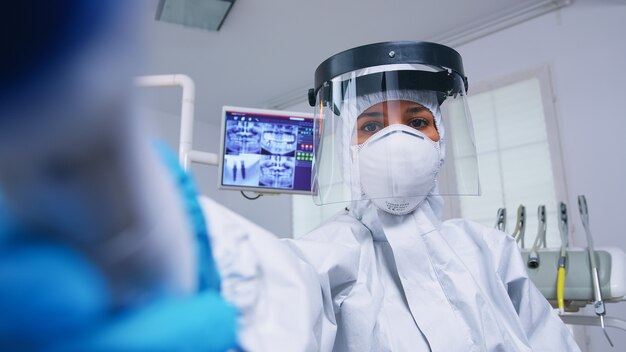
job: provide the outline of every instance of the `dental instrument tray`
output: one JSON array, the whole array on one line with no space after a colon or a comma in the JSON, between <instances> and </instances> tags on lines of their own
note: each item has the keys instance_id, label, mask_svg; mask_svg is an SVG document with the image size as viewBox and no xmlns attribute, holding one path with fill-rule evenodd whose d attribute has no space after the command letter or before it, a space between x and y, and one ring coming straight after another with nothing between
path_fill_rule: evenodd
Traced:
<instances>
[{"instance_id":1,"label":"dental instrument tray","mask_svg":"<svg viewBox=\"0 0 626 352\"><path fill-rule=\"evenodd\" d=\"M594 296L589 257L586 249L567 249L567 269L565 281L564 297L568 311L576 311L594 300ZM624 252L620 249L615 247L605 247L595 251L596 260L599 271L599 280L602 296L607 302L624 300L626 293L626 260ZM540 264L535 268L527 267L528 275L542 294L556 308L557 292L557 271L560 254L560 248L554 249L539 249L537 253L540 259ZM521 252L524 262L527 262L531 251L523 248Z\"/></svg>"}]
</instances>

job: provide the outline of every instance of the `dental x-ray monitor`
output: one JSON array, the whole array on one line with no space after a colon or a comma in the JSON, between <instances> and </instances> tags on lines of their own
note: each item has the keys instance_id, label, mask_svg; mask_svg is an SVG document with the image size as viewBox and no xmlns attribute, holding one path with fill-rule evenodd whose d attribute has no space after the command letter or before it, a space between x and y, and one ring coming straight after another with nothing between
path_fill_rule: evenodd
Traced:
<instances>
[{"instance_id":1,"label":"dental x-ray monitor","mask_svg":"<svg viewBox=\"0 0 626 352\"><path fill-rule=\"evenodd\" d=\"M224 106L222 112L222 121L219 166L219 188L262 193L280 193L311 194L311 177L313 158L313 114L297 112Z\"/></svg>"}]
</instances>

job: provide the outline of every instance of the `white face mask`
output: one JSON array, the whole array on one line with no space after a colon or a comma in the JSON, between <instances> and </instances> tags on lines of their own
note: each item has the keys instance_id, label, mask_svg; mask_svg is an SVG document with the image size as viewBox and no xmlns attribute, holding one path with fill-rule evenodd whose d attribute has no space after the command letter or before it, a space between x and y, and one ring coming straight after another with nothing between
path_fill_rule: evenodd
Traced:
<instances>
[{"instance_id":1,"label":"white face mask","mask_svg":"<svg viewBox=\"0 0 626 352\"><path fill-rule=\"evenodd\" d=\"M442 163L439 145L417 130L401 124L393 124L372 135L364 144L355 147L357 154L355 160L358 164L358 171L362 192L380 209L395 215L401 215L408 214L419 206L436 185L436 178Z\"/></svg>"}]
</instances>

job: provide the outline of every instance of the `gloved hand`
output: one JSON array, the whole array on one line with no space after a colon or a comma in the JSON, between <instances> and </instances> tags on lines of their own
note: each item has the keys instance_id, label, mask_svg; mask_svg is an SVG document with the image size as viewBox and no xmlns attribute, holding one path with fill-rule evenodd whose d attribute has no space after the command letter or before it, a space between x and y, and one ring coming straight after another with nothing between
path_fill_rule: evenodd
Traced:
<instances>
[{"instance_id":1,"label":"gloved hand","mask_svg":"<svg viewBox=\"0 0 626 352\"><path fill-rule=\"evenodd\" d=\"M182 169L177 158L167 144L160 141L154 143L155 149L168 169L178 187L179 192L183 198L185 208L188 215L195 238L198 262L198 286L201 290L205 289L220 290L220 280L216 265L212 253L206 221L197 197L198 193L197 188L190 175Z\"/></svg>"},{"instance_id":2,"label":"gloved hand","mask_svg":"<svg viewBox=\"0 0 626 352\"><path fill-rule=\"evenodd\" d=\"M106 284L94 267L77 253L63 246L27 240L5 244L0 252L0 328L0 350L27 350L39 348L58 338L70 337L84 329L89 329L105 319L108 313L109 297ZM20 237L26 237L28 233L22 232Z\"/></svg>"},{"instance_id":3,"label":"gloved hand","mask_svg":"<svg viewBox=\"0 0 626 352\"><path fill-rule=\"evenodd\" d=\"M164 297L144 306L118 312L111 312L108 308L108 294L106 284L94 267L77 253L57 245L38 243L25 243L6 246L0 255L0 344L0 350L103 351L117 350L132 351L166 350L223 351L235 347L235 309L223 300L219 293L213 290L207 290L191 297Z\"/></svg>"},{"instance_id":4,"label":"gloved hand","mask_svg":"<svg viewBox=\"0 0 626 352\"><path fill-rule=\"evenodd\" d=\"M47 350L52 351L151 351L159 350L170 351L198 351L221 352L236 348L235 323L235 309L224 301L217 292L206 291L192 297L163 299L138 310L117 314L90 331L86 332L80 336L53 343Z\"/></svg>"},{"instance_id":5,"label":"gloved hand","mask_svg":"<svg viewBox=\"0 0 626 352\"><path fill-rule=\"evenodd\" d=\"M113 311L106 281L96 267L77 251L60 243L44 242L41 237L16 224L0 200L0 313L0 350L101 351L117 350L132 351L162 350L223 351L236 348L235 309L219 295L219 278L211 252L207 227L196 197L195 187L190 179L180 168L175 158L163 144L157 148L176 179L194 229L199 256L200 292L190 297L161 297L138 307L130 307L122 311Z\"/></svg>"}]
</instances>

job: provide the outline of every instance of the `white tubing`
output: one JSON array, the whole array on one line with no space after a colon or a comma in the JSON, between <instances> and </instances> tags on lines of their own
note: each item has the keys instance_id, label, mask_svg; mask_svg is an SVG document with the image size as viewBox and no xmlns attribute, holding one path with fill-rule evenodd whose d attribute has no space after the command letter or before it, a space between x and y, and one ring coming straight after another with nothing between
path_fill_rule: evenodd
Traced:
<instances>
[{"instance_id":1,"label":"white tubing","mask_svg":"<svg viewBox=\"0 0 626 352\"><path fill-rule=\"evenodd\" d=\"M210 153L193 150L190 150L188 156L190 161L195 162L201 163L209 165L213 165L217 166L218 164L218 155L214 153Z\"/></svg>"},{"instance_id":2,"label":"white tubing","mask_svg":"<svg viewBox=\"0 0 626 352\"><path fill-rule=\"evenodd\" d=\"M179 159L184 169L187 170L189 165L189 152L192 151L193 137L194 110L195 98L195 84L189 76L182 74L174 74L170 75L139 76L135 80L135 85L142 87L157 87L178 86L182 87L181 125L179 151Z\"/></svg>"}]
</instances>

